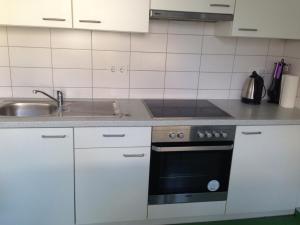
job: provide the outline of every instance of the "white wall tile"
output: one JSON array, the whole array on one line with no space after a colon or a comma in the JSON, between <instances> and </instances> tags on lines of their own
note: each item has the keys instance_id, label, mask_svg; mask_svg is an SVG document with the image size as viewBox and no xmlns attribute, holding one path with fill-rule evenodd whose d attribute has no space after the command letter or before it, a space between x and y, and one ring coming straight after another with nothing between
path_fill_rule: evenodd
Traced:
<instances>
[{"instance_id":1,"label":"white wall tile","mask_svg":"<svg viewBox=\"0 0 300 225\"><path fill-rule=\"evenodd\" d=\"M204 36L203 47L202 53L205 54L229 54L233 55L235 53L236 43L236 39L234 38L221 37L209 36Z\"/></svg>"},{"instance_id":2,"label":"white wall tile","mask_svg":"<svg viewBox=\"0 0 300 225\"><path fill-rule=\"evenodd\" d=\"M54 86L57 87L92 87L92 70L80 69L54 69L53 72L53 78Z\"/></svg>"},{"instance_id":3,"label":"white wall tile","mask_svg":"<svg viewBox=\"0 0 300 225\"><path fill-rule=\"evenodd\" d=\"M213 36L215 33L215 23L211 22L206 22L204 25L204 35L209 35Z\"/></svg>"},{"instance_id":4,"label":"white wall tile","mask_svg":"<svg viewBox=\"0 0 300 225\"><path fill-rule=\"evenodd\" d=\"M289 73L292 74L296 75L300 75L300 59L296 58L286 58L287 62L290 64L291 64L289 68Z\"/></svg>"},{"instance_id":5,"label":"white wall tile","mask_svg":"<svg viewBox=\"0 0 300 225\"><path fill-rule=\"evenodd\" d=\"M234 72L253 72L254 70L258 71L261 70L265 70L266 62L266 56L236 56L234 64Z\"/></svg>"},{"instance_id":6,"label":"white wall tile","mask_svg":"<svg viewBox=\"0 0 300 225\"><path fill-rule=\"evenodd\" d=\"M167 39L167 35L165 34L132 34L131 39L131 49L132 51L151 52L166 52Z\"/></svg>"},{"instance_id":7,"label":"white wall tile","mask_svg":"<svg viewBox=\"0 0 300 225\"><path fill-rule=\"evenodd\" d=\"M87 69L91 68L91 51L89 50L81 50L61 49L53 49L52 52L53 67L56 68L78 68Z\"/></svg>"},{"instance_id":8,"label":"white wall tile","mask_svg":"<svg viewBox=\"0 0 300 225\"><path fill-rule=\"evenodd\" d=\"M201 67L200 71L203 72L232 72L233 64L234 60L234 56L230 55L202 55L201 62Z\"/></svg>"},{"instance_id":9,"label":"white wall tile","mask_svg":"<svg viewBox=\"0 0 300 225\"><path fill-rule=\"evenodd\" d=\"M9 59L8 48L6 47L0 47L0 66L9 66Z\"/></svg>"},{"instance_id":10,"label":"white wall tile","mask_svg":"<svg viewBox=\"0 0 300 225\"><path fill-rule=\"evenodd\" d=\"M166 54L164 53L142 53L132 52L131 55L131 62L130 69L133 70L145 70L164 71L165 69L165 64Z\"/></svg>"},{"instance_id":11,"label":"white wall tile","mask_svg":"<svg viewBox=\"0 0 300 225\"><path fill-rule=\"evenodd\" d=\"M251 74L247 73L235 73L232 75L231 88L232 89L236 90L240 90L242 89L244 84L246 80Z\"/></svg>"},{"instance_id":12,"label":"white wall tile","mask_svg":"<svg viewBox=\"0 0 300 225\"><path fill-rule=\"evenodd\" d=\"M168 38L168 42L167 51L170 53L190 53L201 54L202 46L202 36L188 35L169 35Z\"/></svg>"},{"instance_id":13,"label":"white wall tile","mask_svg":"<svg viewBox=\"0 0 300 225\"><path fill-rule=\"evenodd\" d=\"M286 43L285 48L284 55L288 57L296 58L300 58L300 41L298 40L288 40Z\"/></svg>"},{"instance_id":14,"label":"white wall tile","mask_svg":"<svg viewBox=\"0 0 300 225\"><path fill-rule=\"evenodd\" d=\"M39 87L51 87L53 86L52 81L52 69L48 68L18 68L12 67L11 70L12 85L15 86L25 86L34 87L32 86Z\"/></svg>"},{"instance_id":15,"label":"white wall tile","mask_svg":"<svg viewBox=\"0 0 300 225\"><path fill-rule=\"evenodd\" d=\"M164 80L165 74L164 72L144 71L131 71L130 76L130 88L164 88Z\"/></svg>"},{"instance_id":16,"label":"white wall tile","mask_svg":"<svg viewBox=\"0 0 300 225\"><path fill-rule=\"evenodd\" d=\"M196 98L201 99L227 99L229 95L229 90L199 90L198 93L198 97Z\"/></svg>"},{"instance_id":17,"label":"white wall tile","mask_svg":"<svg viewBox=\"0 0 300 225\"><path fill-rule=\"evenodd\" d=\"M284 52L286 41L284 40L276 39L272 39L270 42L269 50L268 55L273 56L281 56L281 58L284 54Z\"/></svg>"},{"instance_id":18,"label":"white wall tile","mask_svg":"<svg viewBox=\"0 0 300 225\"><path fill-rule=\"evenodd\" d=\"M31 48L15 47L11 47L10 50L10 56L11 66L16 67L50 67L52 66L51 61L51 50L46 48Z\"/></svg>"},{"instance_id":19,"label":"white wall tile","mask_svg":"<svg viewBox=\"0 0 300 225\"><path fill-rule=\"evenodd\" d=\"M167 59L166 70L169 71L199 71L200 63L200 55L188 54L169 54L167 55Z\"/></svg>"},{"instance_id":20,"label":"white wall tile","mask_svg":"<svg viewBox=\"0 0 300 225\"><path fill-rule=\"evenodd\" d=\"M0 26L0 46L5 46L9 45L7 43L7 36L6 27L4 26Z\"/></svg>"},{"instance_id":21,"label":"white wall tile","mask_svg":"<svg viewBox=\"0 0 300 225\"><path fill-rule=\"evenodd\" d=\"M233 99L238 100L236 99L241 99L241 97L242 91L240 90L230 90L229 95L229 99Z\"/></svg>"},{"instance_id":22,"label":"white wall tile","mask_svg":"<svg viewBox=\"0 0 300 225\"><path fill-rule=\"evenodd\" d=\"M204 23L200 22L181 21L170 21L169 24L168 32L171 34L187 34L202 35L204 31Z\"/></svg>"},{"instance_id":23,"label":"white wall tile","mask_svg":"<svg viewBox=\"0 0 300 225\"><path fill-rule=\"evenodd\" d=\"M174 89L172 88L185 89L197 89L198 83L199 73L197 72L167 72L166 75L165 88Z\"/></svg>"},{"instance_id":24,"label":"white wall tile","mask_svg":"<svg viewBox=\"0 0 300 225\"><path fill-rule=\"evenodd\" d=\"M149 32L152 33L161 33L166 34L168 31L168 21L166 20L150 20L149 28Z\"/></svg>"},{"instance_id":25,"label":"white wall tile","mask_svg":"<svg viewBox=\"0 0 300 225\"><path fill-rule=\"evenodd\" d=\"M275 63L281 61L282 59L282 57L267 56L266 62L266 66L265 71L267 73L273 73L274 71Z\"/></svg>"},{"instance_id":26,"label":"white wall tile","mask_svg":"<svg viewBox=\"0 0 300 225\"><path fill-rule=\"evenodd\" d=\"M197 90L181 89L165 89L164 99L196 99L197 97Z\"/></svg>"},{"instance_id":27,"label":"white wall tile","mask_svg":"<svg viewBox=\"0 0 300 225\"><path fill-rule=\"evenodd\" d=\"M34 94L33 91L35 89L41 90L41 91L45 92L50 95L53 95L53 90L52 88L36 87L13 87L13 97L18 98L41 98L45 99L49 98L44 95L40 94Z\"/></svg>"},{"instance_id":28,"label":"white wall tile","mask_svg":"<svg viewBox=\"0 0 300 225\"><path fill-rule=\"evenodd\" d=\"M250 38L239 38L237 43L237 47L236 54L239 55L267 55L268 51L269 43L269 39L265 39L261 38L262 39Z\"/></svg>"},{"instance_id":29,"label":"white wall tile","mask_svg":"<svg viewBox=\"0 0 300 225\"><path fill-rule=\"evenodd\" d=\"M94 88L93 91L93 97L96 98L110 98L115 99L113 98L127 99L129 95L129 89L118 89L100 88Z\"/></svg>"},{"instance_id":30,"label":"white wall tile","mask_svg":"<svg viewBox=\"0 0 300 225\"><path fill-rule=\"evenodd\" d=\"M121 69L119 68L124 68L122 69L127 70L129 66L130 54L129 52L106 51L93 51L93 68L96 69L115 70L115 71Z\"/></svg>"},{"instance_id":31,"label":"white wall tile","mask_svg":"<svg viewBox=\"0 0 300 225\"><path fill-rule=\"evenodd\" d=\"M49 29L43 28L38 28L18 27L9 27L7 28L8 36L8 42L9 46L33 47L45 47L49 48L50 46L50 33Z\"/></svg>"},{"instance_id":32,"label":"white wall tile","mask_svg":"<svg viewBox=\"0 0 300 225\"><path fill-rule=\"evenodd\" d=\"M199 85L198 89L210 89L214 90L221 89L229 89L230 87L231 77L231 73L202 73L200 74Z\"/></svg>"},{"instance_id":33,"label":"white wall tile","mask_svg":"<svg viewBox=\"0 0 300 225\"><path fill-rule=\"evenodd\" d=\"M55 91L59 90L63 92L65 98L81 98L88 99L92 98L92 88L70 88L60 87L56 87L56 89Z\"/></svg>"},{"instance_id":34,"label":"white wall tile","mask_svg":"<svg viewBox=\"0 0 300 225\"><path fill-rule=\"evenodd\" d=\"M101 50L120 51L130 51L130 34L128 33L107 32L105 32L93 31L92 36L93 34L92 42L92 46L94 50Z\"/></svg>"},{"instance_id":35,"label":"white wall tile","mask_svg":"<svg viewBox=\"0 0 300 225\"><path fill-rule=\"evenodd\" d=\"M111 88L129 88L129 73L128 71L123 73L117 72L113 72L109 70L94 70L93 73L93 85L94 87Z\"/></svg>"},{"instance_id":36,"label":"white wall tile","mask_svg":"<svg viewBox=\"0 0 300 225\"><path fill-rule=\"evenodd\" d=\"M85 49L91 49L91 32L89 31L82 30L62 29L52 29L51 32L51 39L52 47L55 48Z\"/></svg>"},{"instance_id":37,"label":"white wall tile","mask_svg":"<svg viewBox=\"0 0 300 225\"><path fill-rule=\"evenodd\" d=\"M161 99L163 98L164 90L165 89L130 89L130 98L133 99Z\"/></svg>"},{"instance_id":38,"label":"white wall tile","mask_svg":"<svg viewBox=\"0 0 300 225\"><path fill-rule=\"evenodd\" d=\"M10 87L1 87L0 90L0 94L1 98L11 98L12 96L12 88Z\"/></svg>"},{"instance_id":39,"label":"white wall tile","mask_svg":"<svg viewBox=\"0 0 300 225\"><path fill-rule=\"evenodd\" d=\"M0 67L0 86L11 86L10 70L10 68L8 67Z\"/></svg>"}]
</instances>

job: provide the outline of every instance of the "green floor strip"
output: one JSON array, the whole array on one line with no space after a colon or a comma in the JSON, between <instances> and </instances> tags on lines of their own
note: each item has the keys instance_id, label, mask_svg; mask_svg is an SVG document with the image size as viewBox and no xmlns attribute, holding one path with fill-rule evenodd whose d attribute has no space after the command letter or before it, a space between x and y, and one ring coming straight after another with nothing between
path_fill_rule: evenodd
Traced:
<instances>
[{"instance_id":1,"label":"green floor strip","mask_svg":"<svg viewBox=\"0 0 300 225\"><path fill-rule=\"evenodd\" d=\"M297 213L293 216L285 216L273 217L254 219L235 220L229 221L210 222L204 223L183 224L181 225L300 225L300 213Z\"/></svg>"}]
</instances>

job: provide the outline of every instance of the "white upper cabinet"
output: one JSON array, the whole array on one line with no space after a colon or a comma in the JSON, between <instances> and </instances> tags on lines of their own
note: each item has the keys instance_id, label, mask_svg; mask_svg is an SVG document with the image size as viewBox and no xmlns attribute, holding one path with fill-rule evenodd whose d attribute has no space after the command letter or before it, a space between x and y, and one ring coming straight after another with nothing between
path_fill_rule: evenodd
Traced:
<instances>
[{"instance_id":1,"label":"white upper cabinet","mask_svg":"<svg viewBox=\"0 0 300 225\"><path fill-rule=\"evenodd\" d=\"M151 0L151 9L158 10L178 11L193 12L214 13L233 14L234 10L235 2L235 0Z\"/></svg>"},{"instance_id":2,"label":"white upper cabinet","mask_svg":"<svg viewBox=\"0 0 300 225\"><path fill-rule=\"evenodd\" d=\"M0 25L26 26L51 27L57 27L72 28L72 21L71 0L9 0L0 0Z\"/></svg>"},{"instance_id":3,"label":"white upper cabinet","mask_svg":"<svg viewBox=\"0 0 300 225\"><path fill-rule=\"evenodd\" d=\"M300 39L300 1L298 0L236 0L236 5L234 18L234 22L218 22L216 28L216 34L222 36L230 36L251 37L272 38L295 39Z\"/></svg>"},{"instance_id":4,"label":"white upper cabinet","mask_svg":"<svg viewBox=\"0 0 300 225\"><path fill-rule=\"evenodd\" d=\"M238 127L236 133L235 146L233 156L231 173L226 213L230 215L248 215L260 213L279 212L293 212L296 206L298 193L300 188L300 180L299 169L300 153L299 149L300 143L299 135L300 131L300 126L255 126L253 127Z\"/></svg>"},{"instance_id":5,"label":"white upper cabinet","mask_svg":"<svg viewBox=\"0 0 300 225\"><path fill-rule=\"evenodd\" d=\"M149 8L150 4L149 0L73 0L73 12L74 28L88 29L99 30L118 31L131 32L148 32L149 22Z\"/></svg>"}]
</instances>

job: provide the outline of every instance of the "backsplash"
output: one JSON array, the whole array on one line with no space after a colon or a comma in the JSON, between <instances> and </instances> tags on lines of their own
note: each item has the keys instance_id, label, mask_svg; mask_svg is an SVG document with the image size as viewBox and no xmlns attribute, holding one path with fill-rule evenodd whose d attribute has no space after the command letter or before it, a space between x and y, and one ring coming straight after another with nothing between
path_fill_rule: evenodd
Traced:
<instances>
[{"instance_id":1,"label":"backsplash","mask_svg":"<svg viewBox=\"0 0 300 225\"><path fill-rule=\"evenodd\" d=\"M239 99L244 80L249 76L252 70L256 70L264 76L267 87L270 80L274 62L280 59L286 52L290 52L289 56L298 63L298 69L300 74L300 51L293 50L293 42L288 42L289 47L285 50L285 40L234 38L224 38L214 36L214 23L166 21L151 21L149 34L94 32L82 30L6 27L0 27L0 97L42 97L31 94L33 89L40 89L52 94L56 90L63 90L67 98L144 98L233 99Z\"/></svg>"}]
</instances>

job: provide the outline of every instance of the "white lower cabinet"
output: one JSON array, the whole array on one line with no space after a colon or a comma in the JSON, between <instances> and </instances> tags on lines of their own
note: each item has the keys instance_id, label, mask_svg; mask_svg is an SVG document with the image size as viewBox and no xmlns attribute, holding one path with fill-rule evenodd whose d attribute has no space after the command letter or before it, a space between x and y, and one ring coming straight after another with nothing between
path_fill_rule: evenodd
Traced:
<instances>
[{"instance_id":1,"label":"white lower cabinet","mask_svg":"<svg viewBox=\"0 0 300 225\"><path fill-rule=\"evenodd\" d=\"M149 173L150 147L131 147L129 148L102 148L80 149L75 150L75 176L76 208L76 224L82 224L101 223L123 221L146 220L147 216L148 187Z\"/></svg>"},{"instance_id":2,"label":"white lower cabinet","mask_svg":"<svg viewBox=\"0 0 300 225\"><path fill-rule=\"evenodd\" d=\"M295 208L297 203L297 197L300 187L300 177L299 173L300 165L300 126L255 126L251 127L237 127L230 182L226 213L229 215L242 214L249 214L288 211L292 212Z\"/></svg>"},{"instance_id":3,"label":"white lower cabinet","mask_svg":"<svg viewBox=\"0 0 300 225\"><path fill-rule=\"evenodd\" d=\"M0 152L0 223L2 225L74 225L74 187L73 154L73 129L50 129L0 129L0 141L1 145Z\"/></svg>"}]
</instances>

